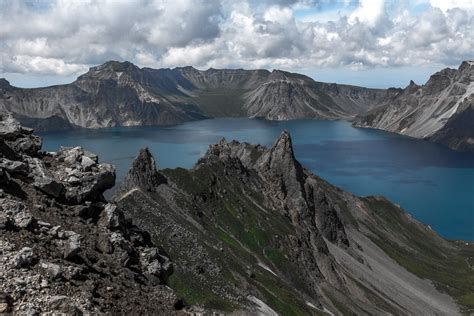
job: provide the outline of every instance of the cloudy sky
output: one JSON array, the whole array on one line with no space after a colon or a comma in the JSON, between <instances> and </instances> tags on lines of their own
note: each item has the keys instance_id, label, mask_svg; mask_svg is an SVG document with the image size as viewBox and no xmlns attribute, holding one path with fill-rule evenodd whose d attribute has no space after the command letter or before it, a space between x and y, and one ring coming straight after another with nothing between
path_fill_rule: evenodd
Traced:
<instances>
[{"instance_id":1,"label":"cloudy sky","mask_svg":"<svg viewBox=\"0 0 474 316\"><path fill-rule=\"evenodd\" d=\"M190 65L200 69L215 68L256 68L281 69L303 73L321 81L348 83L374 87L405 86L411 78L423 84L431 73L447 66L457 67L462 60L474 59L474 0L414 0L410 1L352 0L266 0L262 1L204 0L0 0L0 77L6 77L12 84L28 87L70 82L90 67L111 60L128 60L138 65L156 68Z\"/></svg>"}]
</instances>

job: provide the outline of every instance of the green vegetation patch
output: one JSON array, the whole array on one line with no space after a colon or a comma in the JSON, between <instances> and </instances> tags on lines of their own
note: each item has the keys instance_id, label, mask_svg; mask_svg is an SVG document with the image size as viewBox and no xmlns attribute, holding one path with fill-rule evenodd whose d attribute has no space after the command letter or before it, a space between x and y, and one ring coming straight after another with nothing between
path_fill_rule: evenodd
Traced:
<instances>
[{"instance_id":1,"label":"green vegetation patch","mask_svg":"<svg viewBox=\"0 0 474 316\"><path fill-rule=\"evenodd\" d=\"M257 285L265 298L264 302L281 315L309 315L308 311L309 307L302 301L299 294L292 289L289 289L283 284L276 279L263 273L256 273L256 279Z\"/></svg>"},{"instance_id":2,"label":"green vegetation patch","mask_svg":"<svg viewBox=\"0 0 474 316\"><path fill-rule=\"evenodd\" d=\"M239 117L245 115L245 112L243 108L244 105L243 94L248 91L244 89L228 89L220 88L211 90L203 91L195 98L195 101L204 114L213 117Z\"/></svg>"},{"instance_id":3,"label":"green vegetation patch","mask_svg":"<svg viewBox=\"0 0 474 316\"><path fill-rule=\"evenodd\" d=\"M464 312L474 309L474 246L463 242L447 241L430 231L410 221L402 210L385 200L370 197L365 199L373 213L373 217L379 225L367 225L374 235L370 238L390 256L409 271L420 277L432 280L438 289L452 296L462 308ZM388 234L403 238L404 246L387 238Z\"/></svg>"},{"instance_id":4,"label":"green vegetation patch","mask_svg":"<svg viewBox=\"0 0 474 316\"><path fill-rule=\"evenodd\" d=\"M168 282L169 286L173 288L178 296L184 299L187 304L194 304L203 305L210 308L226 312L231 312L239 308L238 306L231 301L223 299L204 286L200 286L194 281L193 276L189 276L184 273L176 272L169 277Z\"/></svg>"}]
</instances>

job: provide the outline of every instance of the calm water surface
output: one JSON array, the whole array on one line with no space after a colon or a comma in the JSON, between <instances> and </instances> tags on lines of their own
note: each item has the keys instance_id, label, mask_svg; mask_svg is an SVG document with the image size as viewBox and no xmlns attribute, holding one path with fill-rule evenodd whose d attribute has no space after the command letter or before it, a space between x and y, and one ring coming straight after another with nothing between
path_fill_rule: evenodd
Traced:
<instances>
[{"instance_id":1,"label":"calm water surface","mask_svg":"<svg viewBox=\"0 0 474 316\"><path fill-rule=\"evenodd\" d=\"M271 145L283 129L288 129L292 136L297 159L310 170L334 184L358 195L383 195L403 207L416 218L431 226L442 235L448 238L474 241L474 155L456 152L428 142L374 130L353 128L349 123L341 121L318 121L302 120L283 122L271 122L249 119L211 119L170 127L123 127L95 130L85 130L43 133L45 150L55 151L61 146L82 146L100 155L101 161L116 164L119 183L122 179L140 148L148 146L156 158L159 168L192 167L199 157L205 153L209 144L215 143L222 138Z\"/></svg>"}]
</instances>

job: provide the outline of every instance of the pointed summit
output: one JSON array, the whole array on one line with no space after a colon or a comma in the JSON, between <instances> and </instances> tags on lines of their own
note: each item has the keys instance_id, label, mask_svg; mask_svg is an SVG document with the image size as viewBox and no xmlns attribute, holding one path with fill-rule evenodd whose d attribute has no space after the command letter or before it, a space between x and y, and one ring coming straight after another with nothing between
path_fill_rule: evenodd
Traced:
<instances>
[{"instance_id":1,"label":"pointed summit","mask_svg":"<svg viewBox=\"0 0 474 316\"><path fill-rule=\"evenodd\" d=\"M284 168L286 173L292 170L296 173L296 169L301 169L300 164L296 161L293 148L291 136L287 130L283 130L266 156L266 162L264 162L267 168L272 169L275 171L278 170L283 171L282 168Z\"/></svg>"},{"instance_id":2,"label":"pointed summit","mask_svg":"<svg viewBox=\"0 0 474 316\"><path fill-rule=\"evenodd\" d=\"M259 167L261 173L268 182L273 184L275 192L278 192L279 199L284 200L289 196L292 197L288 201L289 208L297 212L305 212L302 210L307 208L302 197L303 186L305 177L303 168L295 158L293 148L291 136L286 129L280 135L271 148L260 158Z\"/></svg>"},{"instance_id":3,"label":"pointed summit","mask_svg":"<svg viewBox=\"0 0 474 316\"><path fill-rule=\"evenodd\" d=\"M420 87L420 86L416 84L413 80L410 80L409 85L404 89L410 93L412 93L419 89Z\"/></svg>"},{"instance_id":4,"label":"pointed summit","mask_svg":"<svg viewBox=\"0 0 474 316\"><path fill-rule=\"evenodd\" d=\"M292 139L288 131L289 130L283 130L280 134L279 138L277 139L272 147L273 148L283 147L284 148L292 155L294 155L293 152Z\"/></svg>"},{"instance_id":5,"label":"pointed summit","mask_svg":"<svg viewBox=\"0 0 474 316\"><path fill-rule=\"evenodd\" d=\"M133 163L131 167L126 176L121 187L122 194L130 190L137 188L145 191L154 192L159 185L167 182L163 175L158 172L156 168L156 164L154 159L148 148L142 148Z\"/></svg>"}]
</instances>

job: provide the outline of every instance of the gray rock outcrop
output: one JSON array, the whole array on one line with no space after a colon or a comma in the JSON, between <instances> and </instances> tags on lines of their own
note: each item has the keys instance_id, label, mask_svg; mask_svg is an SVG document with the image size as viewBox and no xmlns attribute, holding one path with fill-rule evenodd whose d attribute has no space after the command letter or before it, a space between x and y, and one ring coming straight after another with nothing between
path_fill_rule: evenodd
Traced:
<instances>
[{"instance_id":1,"label":"gray rock outcrop","mask_svg":"<svg viewBox=\"0 0 474 316\"><path fill-rule=\"evenodd\" d=\"M458 69L447 68L432 75L425 85L419 86L412 82L404 89L399 90L394 96L381 103L373 110L355 119L354 126L361 127L376 128L437 142L457 150L474 151L474 124L472 120L474 100L474 61L464 61Z\"/></svg>"},{"instance_id":2,"label":"gray rock outcrop","mask_svg":"<svg viewBox=\"0 0 474 316\"><path fill-rule=\"evenodd\" d=\"M10 116L2 114L0 118L0 142L4 145L0 149L0 173L3 177L0 186L0 313L27 314L63 314L74 315L112 313L143 314L178 314L174 306L178 299L171 289L165 285L165 280L172 272L171 260L150 241L149 234L133 225L114 204L107 203L103 196L103 192L115 184L115 172L113 166L99 163L97 156L79 147L61 149L56 153L40 152L41 140L32 134L32 130L23 128Z\"/></svg>"}]
</instances>

